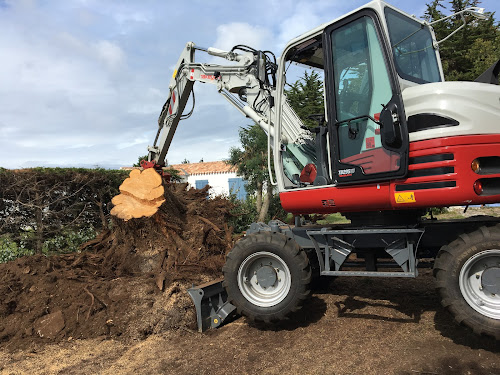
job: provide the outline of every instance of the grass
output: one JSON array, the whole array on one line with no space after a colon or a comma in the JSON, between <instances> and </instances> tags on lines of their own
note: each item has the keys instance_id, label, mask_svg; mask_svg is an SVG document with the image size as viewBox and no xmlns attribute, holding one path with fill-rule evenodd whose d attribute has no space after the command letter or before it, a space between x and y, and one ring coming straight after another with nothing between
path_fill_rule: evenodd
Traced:
<instances>
[{"instance_id":1,"label":"grass","mask_svg":"<svg viewBox=\"0 0 500 375\"><path fill-rule=\"evenodd\" d=\"M320 220L317 221L317 223L322 225L333 224L339 224L348 223L351 221L347 219L344 216L339 213L334 213L336 214L332 214L326 215L324 219Z\"/></svg>"}]
</instances>

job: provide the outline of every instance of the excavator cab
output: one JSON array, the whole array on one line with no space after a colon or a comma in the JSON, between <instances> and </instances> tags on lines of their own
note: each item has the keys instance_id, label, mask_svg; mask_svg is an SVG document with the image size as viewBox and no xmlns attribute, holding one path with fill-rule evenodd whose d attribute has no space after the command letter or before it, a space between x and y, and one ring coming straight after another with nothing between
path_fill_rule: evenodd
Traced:
<instances>
[{"instance_id":1,"label":"excavator cab","mask_svg":"<svg viewBox=\"0 0 500 375\"><path fill-rule=\"evenodd\" d=\"M295 144L279 145L281 152L275 163L282 166L283 176L277 179L285 191L324 186L348 185L401 178L407 174L409 140L399 79L406 80L411 73L415 79L419 75L414 62L411 70L400 78L394 62L391 43L403 34L414 42L412 34L418 24L418 41L433 46L430 30L420 32L421 24L390 8L386 10L388 18L384 18L384 7L376 9L381 4L376 2L373 9L364 9L309 35L290 45L285 51L283 69L284 84L296 77L288 73L291 64L300 66L304 69L314 69L321 72L320 76L324 77L326 125L317 127L309 139L298 139ZM295 170L302 170L312 163L318 171L316 180L309 184L304 184L297 180ZM435 49L425 51L425 72L429 71L436 76L433 80L440 79ZM408 46L401 41L394 49L394 56L398 53L401 71L409 66L408 57L403 51ZM385 30L388 23L393 35L390 41ZM421 41L423 35L429 35L428 39ZM413 44L409 47L415 49L417 45ZM423 78L413 80L423 82ZM406 54L413 54L410 49Z\"/></svg>"}]
</instances>

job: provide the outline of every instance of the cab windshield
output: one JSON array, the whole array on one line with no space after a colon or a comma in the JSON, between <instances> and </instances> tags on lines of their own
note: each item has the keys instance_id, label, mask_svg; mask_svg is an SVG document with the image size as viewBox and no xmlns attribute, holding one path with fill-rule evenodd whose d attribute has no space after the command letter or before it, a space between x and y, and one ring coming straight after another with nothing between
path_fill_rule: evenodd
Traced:
<instances>
[{"instance_id":1,"label":"cab windshield","mask_svg":"<svg viewBox=\"0 0 500 375\"><path fill-rule=\"evenodd\" d=\"M390 8L385 8L385 14L388 27L391 46L397 71L401 78L407 80L418 83L424 83L437 82L441 81L440 71L435 51L433 45L433 39L429 27L422 24Z\"/></svg>"}]
</instances>

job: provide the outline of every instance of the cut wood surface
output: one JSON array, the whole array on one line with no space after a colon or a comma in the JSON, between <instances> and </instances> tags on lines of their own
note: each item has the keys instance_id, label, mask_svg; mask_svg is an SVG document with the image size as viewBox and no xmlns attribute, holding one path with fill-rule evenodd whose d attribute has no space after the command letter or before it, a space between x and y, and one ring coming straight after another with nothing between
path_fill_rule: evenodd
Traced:
<instances>
[{"instance_id":1,"label":"cut wood surface","mask_svg":"<svg viewBox=\"0 0 500 375\"><path fill-rule=\"evenodd\" d=\"M125 221L134 218L149 217L155 214L160 206L165 202L164 195L164 188L162 184L162 178L154 169L150 168L143 171L137 170L132 170L128 178L122 184L119 189L121 193L112 199L113 207L110 213Z\"/></svg>"}]
</instances>

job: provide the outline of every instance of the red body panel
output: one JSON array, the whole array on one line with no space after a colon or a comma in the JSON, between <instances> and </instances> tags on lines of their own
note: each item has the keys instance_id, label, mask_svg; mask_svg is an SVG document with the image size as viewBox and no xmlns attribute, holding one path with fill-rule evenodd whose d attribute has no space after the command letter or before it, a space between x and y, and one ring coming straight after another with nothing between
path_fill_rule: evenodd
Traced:
<instances>
[{"instance_id":1,"label":"red body panel","mask_svg":"<svg viewBox=\"0 0 500 375\"><path fill-rule=\"evenodd\" d=\"M372 174L390 171L397 171L399 168L398 164L400 157L400 155L394 152L388 151L383 148L376 148L378 149L368 150L360 154L345 158L341 160L344 163L356 165L362 167L365 174Z\"/></svg>"},{"instance_id":2,"label":"red body panel","mask_svg":"<svg viewBox=\"0 0 500 375\"><path fill-rule=\"evenodd\" d=\"M287 191L280 194L281 203L285 210L296 214L345 212L424 208L442 206L495 203L500 202L500 195L479 196L474 192L473 185L476 180L490 178L500 178L500 173L484 175L479 175L472 171L471 164L474 159L481 157L500 156L500 134L492 134L437 138L410 143L409 164L409 173L413 171L419 171L425 174L427 170L434 168L442 168L453 171L449 173L422 176L384 182L337 187L332 186L294 191ZM433 161L413 163L414 158L439 155L454 155L450 160ZM413 193L412 199L399 204L396 200L402 194L408 196ZM437 183L456 186L429 188L428 183Z\"/></svg>"}]
</instances>

